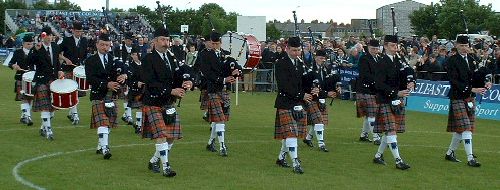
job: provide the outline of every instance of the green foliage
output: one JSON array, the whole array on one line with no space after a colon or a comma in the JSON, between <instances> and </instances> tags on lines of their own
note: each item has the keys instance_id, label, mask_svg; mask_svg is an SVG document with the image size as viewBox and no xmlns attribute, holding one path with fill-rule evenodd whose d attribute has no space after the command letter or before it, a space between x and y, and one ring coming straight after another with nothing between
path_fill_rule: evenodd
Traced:
<instances>
[{"instance_id":1,"label":"green foliage","mask_svg":"<svg viewBox=\"0 0 500 190\"><path fill-rule=\"evenodd\" d=\"M469 33L476 33L487 30L498 33L499 28L498 23L490 5L480 5L478 0L443 0L431 6L427 6L413 12L410 16L411 25L417 35L430 37L435 34L443 38L454 39L457 34L466 33L461 11L462 9L468 25Z\"/></svg>"},{"instance_id":2,"label":"green foliage","mask_svg":"<svg viewBox=\"0 0 500 190\"><path fill-rule=\"evenodd\" d=\"M277 28L274 23L269 23L267 24L266 25L266 34L269 39L275 41L273 40L277 40L281 37L281 33Z\"/></svg>"}]
</instances>

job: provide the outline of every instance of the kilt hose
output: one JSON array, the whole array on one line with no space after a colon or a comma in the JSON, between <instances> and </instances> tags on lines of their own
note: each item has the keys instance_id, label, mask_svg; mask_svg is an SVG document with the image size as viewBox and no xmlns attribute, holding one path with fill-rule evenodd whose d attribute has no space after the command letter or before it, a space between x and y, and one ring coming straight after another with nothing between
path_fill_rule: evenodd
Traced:
<instances>
[{"instance_id":1,"label":"kilt hose","mask_svg":"<svg viewBox=\"0 0 500 190\"><path fill-rule=\"evenodd\" d=\"M22 81L16 80L15 83L15 87L14 92L16 93L15 100L16 101L29 101L33 100L34 97L32 96L27 96L21 93L22 89Z\"/></svg>"},{"instance_id":2,"label":"kilt hose","mask_svg":"<svg viewBox=\"0 0 500 190\"><path fill-rule=\"evenodd\" d=\"M208 93L208 102L207 106L208 118L209 122L224 122L229 121L230 111L230 97L228 92L224 91L222 92L212 93Z\"/></svg>"},{"instance_id":3,"label":"kilt hose","mask_svg":"<svg viewBox=\"0 0 500 190\"><path fill-rule=\"evenodd\" d=\"M51 93L49 87L49 85L45 84L37 84L33 102L33 112L39 112L43 111L52 112L56 110L56 109L52 107L51 100Z\"/></svg>"},{"instance_id":4,"label":"kilt hose","mask_svg":"<svg viewBox=\"0 0 500 190\"><path fill-rule=\"evenodd\" d=\"M201 90L200 95L200 96L199 100L201 104L200 105L200 109L203 110L207 110L208 108L208 94L207 90Z\"/></svg>"},{"instance_id":5,"label":"kilt hose","mask_svg":"<svg viewBox=\"0 0 500 190\"><path fill-rule=\"evenodd\" d=\"M307 114L305 110L302 110L303 116L305 116L298 121L294 119L292 114L293 110L281 109L277 109L276 114L275 126L274 139L280 140L288 138L296 137L297 138L305 138L305 137L307 133Z\"/></svg>"},{"instance_id":6,"label":"kilt hose","mask_svg":"<svg viewBox=\"0 0 500 190\"><path fill-rule=\"evenodd\" d=\"M378 109L376 101L376 96L374 95L368 94L356 93L356 100L357 116L358 118L365 117L376 117L377 111Z\"/></svg>"},{"instance_id":7,"label":"kilt hose","mask_svg":"<svg viewBox=\"0 0 500 190\"><path fill-rule=\"evenodd\" d=\"M447 132L454 132L461 133L465 131L469 131L474 132L475 128L475 111L476 107L474 98L468 98L464 100L450 100L450 105L448 119ZM470 102L474 104L470 109L467 104Z\"/></svg>"},{"instance_id":8,"label":"kilt hose","mask_svg":"<svg viewBox=\"0 0 500 190\"><path fill-rule=\"evenodd\" d=\"M322 112L320 111L319 106L319 102L315 101L311 101L311 102L305 104L304 108L307 113L307 125L322 124L324 124L324 120L323 122L324 117Z\"/></svg>"},{"instance_id":9,"label":"kilt hose","mask_svg":"<svg viewBox=\"0 0 500 190\"><path fill-rule=\"evenodd\" d=\"M162 107L152 106L148 106L144 105L142 109L143 115L142 136L144 138L149 138L153 139L162 138L174 139L176 140L182 138L182 128L180 122L180 117L177 111L175 114L175 118L174 122L169 124L165 123L163 116L163 112L168 109L176 107L174 105L170 105Z\"/></svg>"},{"instance_id":10,"label":"kilt hose","mask_svg":"<svg viewBox=\"0 0 500 190\"><path fill-rule=\"evenodd\" d=\"M404 100L403 102L402 100L400 105L396 106L399 111L393 110L394 109L390 103L388 104L382 103L384 104L378 104L378 109L374 126L373 132L376 133L381 133L390 132L394 131L398 133L404 133L406 129L405 124L405 111Z\"/></svg>"},{"instance_id":11,"label":"kilt hose","mask_svg":"<svg viewBox=\"0 0 500 190\"><path fill-rule=\"evenodd\" d=\"M74 80L73 77L74 77L74 73L72 71L70 72L65 71L64 74L65 79L69 79ZM86 92L84 91L78 91L78 97L82 97L86 96Z\"/></svg>"},{"instance_id":12,"label":"kilt hose","mask_svg":"<svg viewBox=\"0 0 500 190\"><path fill-rule=\"evenodd\" d=\"M111 101L115 104L114 111L116 113L115 116L109 116L106 114L105 101L103 100L93 100L91 101L92 107L92 112L91 117L90 128L95 129L99 128L97 127L105 126L109 128L114 128L118 127L118 123L117 118L118 109L116 100ZM106 96L105 100L107 101L111 100L111 98Z\"/></svg>"}]
</instances>

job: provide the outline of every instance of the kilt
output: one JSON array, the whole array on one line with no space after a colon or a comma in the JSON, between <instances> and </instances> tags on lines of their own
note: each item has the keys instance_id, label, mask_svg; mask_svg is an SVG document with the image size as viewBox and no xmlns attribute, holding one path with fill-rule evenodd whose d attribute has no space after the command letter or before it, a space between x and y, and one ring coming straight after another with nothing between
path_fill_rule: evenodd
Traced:
<instances>
[{"instance_id":1,"label":"kilt","mask_svg":"<svg viewBox=\"0 0 500 190\"><path fill-rule=\"evenodd\" d=\"M150 106L145 106L142 108L143 116L142 135L143 138L149 138L153 139L162 138L172 138L177 140L182 138L182 128L180 122L180 117L178 113L176 113L175 120L173 124L165 124L162 113L167 109L173 108L175 105L171 105L162 107Z\"/></svg>"},{"instance_id":2,"label":"kilt","mask_svg":"<svg viewBox=\"0 0 500 190\"><path fill-rule=\"evenodd\" d=\"M390 132L394 131L398 133L404 133L406 129L405 124L405 109L403 101L402 102L399 106L400 112L396 113L392 111L391 104L378 104L378 110L376 116L376 120L374 126L373 132L375 133L379 133Z\"/></svg>"},{"instance_id":3,"label":"kilt","mask_svg":"<svg viewBox=\"0 0 500 190\"><path fill-rule=\"evenodd\" d=\"M277 109L276 114L275 126L274 139L280 140L292 137L300 138L304 138L307 133L307 126L306 128L307 120L306 111L304 110L302 111L305 117L298 121L295 120L292 115L292 110L281 109Z\"/></svg>"},{"instance_id":4,"label":"kilt","mask_svg":"<svg viewBox=\"0 0 500 190\"><path fill-rule=\"evenodd\" d=\"M474 132L475 128L475 111L476 107L475 100L472 98L468 98L464 100L450 100L450 105L448 119L447 132L453 132L462 133L462 132L467 130L468 131ZM474 104L472 108L467 107L468 102L472 102Z\"/></svg>"},{"instance_id":5,"label":"kilt","mask_svg":"<svg viewBox=\"0 0 500 190\"><path fill-rule=\"evenodd\" d=\"M208 93L208 99L207 106L208 118L209 122L222 122L229 121L230 111L230 97L228 92L224 91L222 92L212 93ZM226 111L223 107L227 107Z\"/></svg>"},{"instance_id":6,"label":"kilt","mask_svg":"<svg viewBox=\"0 0 500 190\"><path fill-rule=\"evenodd\" d=\"M49 85L45 84L39 84L36 86L36 90L34 95L33 106L33 112L47 111L50 112L55 111L56 109L52 107L51 100L51 93L49 87Z\"/></svg>"},{"instance_id":7,"label":"kilt","mask_svg":"<svg viewBox=\"0 0 500 190\"><path fill-rule=\"evenodd\" d=\"M92 112L91 117L90 128L94 129L103 126L107 126L110 128L114 128L118 127L118 124L117 117L108 117L106 114L105 109L104 100L93 100L91 101L92 107ZM115 108L115 113L118 113L118 108L116 100L113 100L113 101L115 105L114 110ZM105 100L109 100L112 98L108 97L105 97Z\"/></svg>"},{"instance_id":8,"label":"kilt","mask_svg":"<svg viewBox=\"0 0 500 190\"><path fill-rule=\"evenodd\" d=\"M15 92L14 90L15 94L16 92L15 101L30 101L34 98L31 96L26 96L21 93L22 89L22 81L16 80L15 83Z\"/></svg>"},{"instance_id":9,"label":"kilt","mask_svg":"<svg viewBox=\"0 0 500 190\"><path fill-rule=\"evenodd\" d=\"M307 125L321 124L325 124L323 122L323 118L322 113L319 108L319 102L315 101L311 101L311 102L305 104L304 108L307 113Z\"/></svg>"},{"instance_id":10,"label":"kilt","mask_svg":"<svg viewBox=\"0 0 500 190\"><path fill-rule=\"evenodd\" d=\"M201 110L207 110L208 108L208 95L207 90L201 90L200 94L200 98L199 101L201 102L200 107Z\"/></svg>"},{"instance_id":11,"label":"kilt","mask_svg":"<svg viewBox=\"0 0 500 190\"><path fill-rule=\"evenodd\" d=\"M323 123L325 127L327 126L329 122L328 115L328 108L326 109L325 110L321 112L322 118Z\"/></svg>"},{"instance_id":12,"label":"kilt","mask_svg":"<svg viewBox=\"0 0 500 190\"><path fill-rule=\"evenodd\" d=\"M66 72L65 70L64 75L65 79L69 79L74 80L74 75L72 71L70 72ZM84 91L78 91L78 97L82 97L86 96L86 92Z\"/></svg>"},{"instance_id":13,"label":"kilt","mask_svg":"<svg viewBox=\"0 0 500 190\"><path fill-rule=\"evenodd\" d=\"M374 95L358 93L356 93L356 100L357 116L358 118L365 117L376 117L377 111L378 110L376 100L376 96Z\"/></svg>"}]
</instances>

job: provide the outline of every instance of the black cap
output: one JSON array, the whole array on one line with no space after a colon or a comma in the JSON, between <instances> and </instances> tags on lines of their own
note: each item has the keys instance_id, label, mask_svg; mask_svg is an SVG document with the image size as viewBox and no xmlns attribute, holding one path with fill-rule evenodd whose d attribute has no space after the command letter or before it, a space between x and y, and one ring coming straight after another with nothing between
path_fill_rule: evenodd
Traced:
<instances>
[{"instance_id":1,"label":"black cap","mask_svg":"<svg viewBox=\"0 0 500 190\"><path fill-rule=\"evenodd\" d=\"M82 23L80 22L74 22L73 25L73 29L76 30L83 30Z\"/></svg>"},{"instance_id":2,"label":"black cap","mask_svg":"<svg viewBox=\"0 0 500 190\"><path fill-rule=\"evenodd\" d=\"M133 37L133 33L131 32L126 32L124 35L125 39L127 39L131 40L135 37Z\"/></svg>"},{"instance_id":3,"label":"black cap","mask_svg":"<svg viewBox=\"0 0 500 190\"><path fill-rule=\"evenodd\" d=\"M221 38L221 34L217 32L213 31L210 35L210 41L215 42L220 42Z\"/></svg>"},{"instance_id":4,"label":"black cap","mask_svg":"<svg viewBox=\"0 0 500 190\"><path fill-rule=\"evenodd\" d=\"M139 48L137 45L133 45L135 46L132 46L131 53L140 53L140 49Z\"/></svg>"},{"instance_id":5,"label":"black cap","mask_svg":"<svg viewBox=\"0 0 500 190\"><path fill-rule=\"evenodd\" d=\"M52 33L53 35L52 30L50 27L46 26L47 27L42 28L42 33L45 32L46 34L47 35L51 35Z\"/></svg>"},{"instance_id":6,"label":"black cap","mask_svg":"<svg viewBox=\"0 0 500 190\"><path fill-rule=\"evenodd\" d=\"M111 41L110 38L109 34L105 33L101 33L99 37L99 40L106 41Z\"/></svg>"},{"instance_id":7,"label":"black cap","mask_svg":"<svg viewBox=\"0 0 500 190\"><path fill-rule=\"evenodd\" d=\"M301 47L300 38L298 37L290 37L288 40L288 46L291 47Z\"/></svg>"},{"instance_id":8,"label":"black cap","mask_svg":"<svg viewBox=\"0 0 500 190\"><path fill-rule=\"evenodd\" d=\"M170 37L168 29L166 29L162 24L162 26L155 29L154 35L155 39L157 37L163 36L166 37Z\"/></svg>"},{"instance_id":9,"label":"black cap","mask_svg":"<svg viewBox=\"0 0 500 190\"><path fill-rule=\"evenodd\" d=\"M23 42L33 42L33 36L29 35L25 35L23 38Z\"/></svg>"},{"instance_id":10,"label":"black cap","mask_svg":"<svg viewBox=\"0 0 500 190\"><path fill-rule=\"evenodd\" d=\"M321 56L326 57L326 52L323 50L317 50L316 52L316 56Z\"/></svg>"},{"instance_id":11,"label":"black cap","mask_svg":"<svg viewBox=\"0 0 500 190\"><path fill-rule=\"evenodd\" d=\"M373 40L370 40L368 46L377 47L381 46L380 45L379 41L375 39L371 39Z\"/></svg>"},{"instance_id":12,"label":"black cap","mask_svg":"<svg viewBox=\"0 0 500 190\"><path fill-rule=\"evenodd\" d=\"M469 44L469 40L468 36L462 35L458 36L457 37L457 43L460 44Z\"/></svg>"},{"instance_id":13,"label":"black cap","mask_svg":"<svg viewBox=\"0 0 500 190\"><path fill-rule=\"evenodd\" d=\"M384 42L386 43L390 42L394 43L398 43L398 37L394 35L386 35L384 38Z\"/></svg>"}]
</instances>

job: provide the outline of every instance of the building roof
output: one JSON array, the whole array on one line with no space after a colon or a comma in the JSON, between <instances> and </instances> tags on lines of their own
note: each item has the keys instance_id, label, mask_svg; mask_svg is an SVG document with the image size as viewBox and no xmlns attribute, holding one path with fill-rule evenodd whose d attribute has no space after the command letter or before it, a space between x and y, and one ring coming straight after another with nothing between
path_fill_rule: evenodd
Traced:
<instances>
[{"instance_id":1,"label":"building roof","mask_svg":"<svg viewBox=\"0 0 500 190\"><path fill-rule=\"evenodd\" d=\"M298 23L299 29L302 32L306 32L308 31L307 27L311 26L311 31L316 32L326 32L331 25L330 23ZM294 31L295 29L295 24L293 23L274 23L277 29L281 31Z\"/></svg>"}]
</instances>

